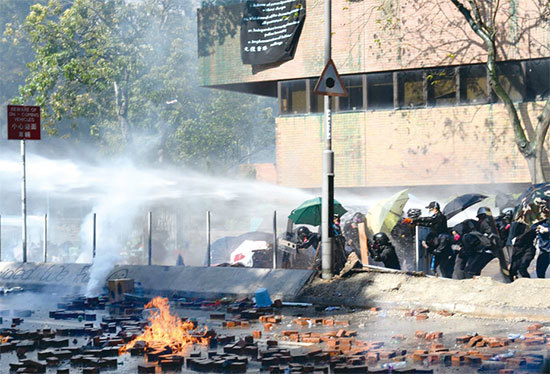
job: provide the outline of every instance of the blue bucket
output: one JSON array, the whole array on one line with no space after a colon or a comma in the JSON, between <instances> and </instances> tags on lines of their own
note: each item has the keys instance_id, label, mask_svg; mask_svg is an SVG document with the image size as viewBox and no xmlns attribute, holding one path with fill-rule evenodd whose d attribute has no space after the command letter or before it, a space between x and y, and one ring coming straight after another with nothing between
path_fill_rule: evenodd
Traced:
<instances>
[{"instance_id":1,"label":"blue bucket","mask_svg":"<svg viewBox=\"0 0 550 374\"><path fill-rule=\"evenodd\" d=\"M272 305L272 301L270 297L269 293L266 288L258 288L255 292L255 298L256 306L259 307L269 307Z\"/></svg>"}]
</instances>

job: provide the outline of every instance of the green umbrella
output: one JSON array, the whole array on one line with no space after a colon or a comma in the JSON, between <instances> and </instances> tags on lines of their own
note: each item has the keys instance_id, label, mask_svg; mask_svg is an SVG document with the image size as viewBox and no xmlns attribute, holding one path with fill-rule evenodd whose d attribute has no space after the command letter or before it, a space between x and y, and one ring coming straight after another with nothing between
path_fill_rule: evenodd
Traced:
<instances>
[{"instance_id":1,"label":"green umbrella","mask_svg":"<svg viewBox=\"0 0 550 374\"><path fill-rule=\"evenodd\" d=\"M315 226L319 226L321 224L322 208L321 210L322 201L323 200L319 197L313 199L305 201L298 207L292 211L289 217L295 224L307 224ZM338 202L334 199L334 214L341 216L348 211Z\"/></svg>"}]
</instances>

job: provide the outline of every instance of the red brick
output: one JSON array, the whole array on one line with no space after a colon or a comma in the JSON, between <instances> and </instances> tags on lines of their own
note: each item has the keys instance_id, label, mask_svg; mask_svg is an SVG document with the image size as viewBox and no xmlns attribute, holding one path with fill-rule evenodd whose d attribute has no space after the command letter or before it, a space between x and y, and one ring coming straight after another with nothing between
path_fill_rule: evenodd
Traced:
<instances>
[{"instance_id":1,"label":"red brick","mask_svg":"<svg viewBox=\"0 0 550 374\"><path fill-rule=\"evenodd\" d=\"M538 324L534 324L527 327L527 331L535 331L540 329L544 326L542 324L536 323Z\"/></svg>"}]
</instances>

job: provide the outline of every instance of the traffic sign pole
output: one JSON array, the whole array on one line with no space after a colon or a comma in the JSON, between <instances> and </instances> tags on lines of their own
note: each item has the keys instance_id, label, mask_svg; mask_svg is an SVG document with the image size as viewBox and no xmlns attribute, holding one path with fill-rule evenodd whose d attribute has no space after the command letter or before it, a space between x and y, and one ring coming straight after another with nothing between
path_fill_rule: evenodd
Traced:
<instances>
[{"instance_id":1,"label":"traffic sign pole","mask_svg":"<svg viewBox=\"0 0 550 374\"><path fill-rule=\"evenodd\" d=\"M324 95L325 117L325 127L326 131L325 148L323 154L322 197L322 224L321 228L322 234L322 279L329 279L332 277L333 249L333 239L331 223L334 206L333 192L334 168L334 155L332 149L332 109L331 107L332 101L330 96ZM331 59L331 0L325 0L324 4L325 16L325 64L328 64Z\"/></svg>"},{"instance_id":2,"label":"traffic sign pole","mask_svg":"<svg viewBox=\"0 0 550 374\"><path fill-rule=\"evenodd\" d=\"M21 140L21 146L22 168L22 179L21 188L22 226L22 244L23 262L26 263L27 261L27 220L26 197L26 168L25 145L25 140Z\"/></svg>"},{"instance_id":3,"label":"traffic sign pole","mask_svg":"<svg viewBox=\"0 0 550 374\"><path fill-rule=\"evenodd\" d=\"M40 125L41 115L39 106L7 105L7 134L8 140L20 140L21 147L22 169L21 194L22 224L22 259L25 264L27 261L27 218L26 195L26 165L25 140L41 140L41 129Z\"/></svg>"}]
</instances>

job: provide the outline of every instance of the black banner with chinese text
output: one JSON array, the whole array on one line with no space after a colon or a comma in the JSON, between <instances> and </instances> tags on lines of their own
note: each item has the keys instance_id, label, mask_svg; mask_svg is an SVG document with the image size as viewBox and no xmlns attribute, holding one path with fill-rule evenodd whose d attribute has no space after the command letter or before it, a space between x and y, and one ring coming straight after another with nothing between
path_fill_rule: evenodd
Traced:
<instances>
[{"instance_id":1,"label":"black banner with chinese text","mask_svg":"<svg viewBox=\"0 0 550 374\"><path fill-rule=\"evenodd\" d=\"M305 18L305 0L247 0L241 27L241 56L243 64L260 65L284 61L293 59Z\"/></svg>"}]
</instances>

